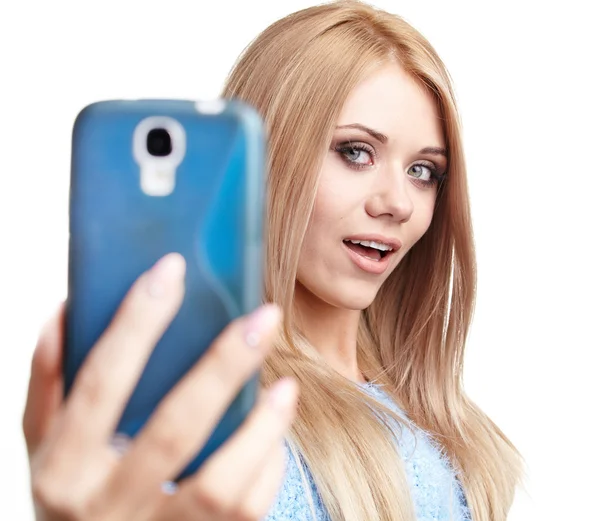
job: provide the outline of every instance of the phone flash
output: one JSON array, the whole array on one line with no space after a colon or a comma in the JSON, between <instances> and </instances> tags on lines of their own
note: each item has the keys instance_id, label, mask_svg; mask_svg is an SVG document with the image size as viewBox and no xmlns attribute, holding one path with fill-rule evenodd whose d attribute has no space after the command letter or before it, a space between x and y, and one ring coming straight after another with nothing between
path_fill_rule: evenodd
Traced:
<instances>
[{"instance_id":1,"label":"phone flash","mask_svg":"<svg viewBox=\"0 0 600 521\"><path fill-rule=\"evenodd\" d=\"M150 196L166 196L173 192L175 186L176 168L174 165L169 170L163 165L155 165L153 163L142 165L140 175L141 173L141 188L144 193Z\"/></svg>"}]
</instances>

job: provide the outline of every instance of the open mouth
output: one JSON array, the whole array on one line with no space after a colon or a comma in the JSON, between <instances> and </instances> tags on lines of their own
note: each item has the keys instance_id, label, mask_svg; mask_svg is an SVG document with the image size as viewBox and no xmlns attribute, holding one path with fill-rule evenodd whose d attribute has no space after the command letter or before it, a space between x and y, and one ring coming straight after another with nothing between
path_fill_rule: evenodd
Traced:
<instances>
[{"instance_id":1,"label":"open mouth","mask_svg":"<svg viewBox=\"0 0 600 521\"><path fill-rule=\"evenodd\" d=\"M349 249L368 259L376 261L380 261L395 251L393 246L374 241L345 239L343 242Z\"/></svg>"}]
</instances>

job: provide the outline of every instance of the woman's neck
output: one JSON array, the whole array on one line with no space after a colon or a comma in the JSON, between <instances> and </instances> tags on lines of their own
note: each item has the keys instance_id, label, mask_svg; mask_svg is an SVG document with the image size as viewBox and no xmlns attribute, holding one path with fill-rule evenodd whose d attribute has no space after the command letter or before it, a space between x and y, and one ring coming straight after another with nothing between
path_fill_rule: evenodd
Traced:
<instances>
[{"instance_id":1,"label":"woman's neck","mask_svg":"<svg viewBox=\"0 0 600 521\"><path fill-rule=\"evenodd\" d=\"M361 311L357 310L341 309L330 305L316 297L302 286L298 284L296 288L295 302L298 324L303 334L334 370L350 380L360 383L364 383L365 379L358 367L357 354L357 335Z\"/></svg>"}]
</instances>

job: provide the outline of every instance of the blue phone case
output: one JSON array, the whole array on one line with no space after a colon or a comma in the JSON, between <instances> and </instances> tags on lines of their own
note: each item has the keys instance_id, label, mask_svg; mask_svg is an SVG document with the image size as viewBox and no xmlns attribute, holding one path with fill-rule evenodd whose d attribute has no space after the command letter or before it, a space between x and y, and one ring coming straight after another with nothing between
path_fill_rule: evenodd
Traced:
<instances>
[{"instance_id":1,"label":"blue phone case","mask_svg":"<svg viewBox=\"0 0 600 521\"><path fill-rule=\"evenodd\" d=\"M187 262L186 293L180 311L154 350L120 420L117 431L133 438L160 401L201 356L227 323L261 305L263 268L262 249L264 182L264 132L261 119L254 110L241 102L220 100L221 107L199 105L190 101L159 100L99 102L88 106L78 116L73 131L70 207L69 283L65 337L64 367L65 393L69 392L77 372L86 356L108 324L134 280L164 255L174 251L182 254ZM175 189L167 196L149 196L140 189L140 169L132 152L132 136L137 125L149 116L166 116L177 121L185 131L186 153L177 169ZM237 429L254 405L258 387L258 373L244 387L229 408L207 443L178 479L191 474Z\"/></svg>"}]
</instances>

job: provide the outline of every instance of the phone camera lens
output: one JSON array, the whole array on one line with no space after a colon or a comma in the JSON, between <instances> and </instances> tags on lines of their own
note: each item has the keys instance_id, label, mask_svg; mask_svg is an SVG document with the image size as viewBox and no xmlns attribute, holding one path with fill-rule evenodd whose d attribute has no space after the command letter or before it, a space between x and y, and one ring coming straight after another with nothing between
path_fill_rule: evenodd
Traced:
<instances>
[{"instance_id":1,"label":"phone camera lens","mask_svg":"<svg viewBox=\"0 0 600 521\"><path fill-rule=\"evenodd\" d=\"M166 129L162 128L157 128L150 130L147 136L147 150L151 155L161 157L168 156L172 151L172 144L171 137Z\"/></svg>"}]
</instances>

